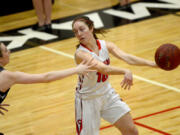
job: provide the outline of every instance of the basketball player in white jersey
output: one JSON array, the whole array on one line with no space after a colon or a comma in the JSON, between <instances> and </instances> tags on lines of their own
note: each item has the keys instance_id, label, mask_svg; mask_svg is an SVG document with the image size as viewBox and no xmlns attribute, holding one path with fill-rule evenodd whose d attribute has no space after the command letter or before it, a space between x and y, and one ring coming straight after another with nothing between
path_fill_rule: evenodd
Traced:
<instances>
[{"instance_id":1,"label":"basketball player in white jersey","mask_svg":"<svg viewBox=\"0 0 180 135\"><path fill-rule=\"evenodd\" d=\"M2 104L2 103L5 99L10 89L10 87L14 85L15 84L24 84L41 83L45 83L57 80L70 76L74 74L84 74L84 75L88 72L93 70L88 70L94 65L90 65L88 64L92 61L91 60L87 62L83 62L78 66L73 68L65 69L67 70L55 71L39 74L31 74L20 72L12 72L4 69L4 66L8 64L9 62L10 52L3 43L0 43L0 114L4 115L3 111L7 111L8 110L4 107L8 106L8 104Z\"/></svg>"},{"instance_id":2,"label":"basketball player in white jersey","mask_svg":"<svg viewBox=\"0 0 180 135\"><path fill-rule=\"evenodd\" d=\"M119 96L112 87L108 81L108 75L124 75L124 79L121 83L121 87L125 89L130 89L133 83L133 79L132 74L130 70L112 66L108 65L110 64L109 52L110 53L119 59L133 65L139 65L144 66L157 67L155 63L151 61L140 58L126 53L121 50L114 44L103 40L99 40L96 35L97 29L94 28L93 21L86 17L79 17L74 20L72 26L74 32L76 37L80 43L77 47L75 55L75 60L77 64L84 60L88 61L89 59L93 58L92 64L97 64L91 69L96 69L97 72L88 73L88 77L83 75L79 75L79 79L76 91L75 106L77 135L98 135L100 126L100 119L101 117L105 120L109 122L119 129L122 135L138 135L138 132L133 122L132 118L130 114L130 109L126 103L121 100Z\"/></svg>"}]
</instances>

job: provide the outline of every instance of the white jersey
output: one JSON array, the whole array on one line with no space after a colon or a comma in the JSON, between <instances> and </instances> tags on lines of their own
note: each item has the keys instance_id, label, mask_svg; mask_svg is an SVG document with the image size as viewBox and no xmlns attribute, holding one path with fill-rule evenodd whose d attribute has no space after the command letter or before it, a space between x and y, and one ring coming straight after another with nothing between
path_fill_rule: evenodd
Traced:
<instances>
[{"instance_id":1,"label":"white jersey","mask_svg":"<svg viewBox=\"0 0 180 135\"><path fill-rule=\"evenodd\" d=\"M111 86L109 82L108 81L108 76L97 72L89 72L89 77L81 75L79 75L79 80L78 85L76 89L75 108L76 127L77 135L99 135L100 124L101 118L113 124L119 120L119 119L130 111L130 109L127 104L122 101L119 96ZM110 64L110 61L108 51L106 46L106 42L102 40L97 40L97 44L99 49L99 55L97 55L93 52L81 44L77 50L78 51L82 50L90 54L93 58L106 64Z\"/></svg>"},{"instance_id":2,"label":"white jersey","mask_svg":"<svg viewBox=\"0 0 180 135\"><path fill-rule=\"evenodd\" d=\"M108 81L108 75L104 75L98 72L89 72L88 74L88 78L87 76L79 75L79 79L78 84L76 88L76 95L82 98L83 99L87 99L92 98L103 95L106 93L107 93L108 89L112 88L111 87L110 83ZM97 44L99 49L99 55L98 55L89 49L84 46L85 45L80 44L79 48L75 51L77 51L81 50L86 52L90 54L93 58L106 64L109 65L110 63L109 55L108 50L106 46L106 42L103 40L97 40Z\"/></svg>"}]
</instances>

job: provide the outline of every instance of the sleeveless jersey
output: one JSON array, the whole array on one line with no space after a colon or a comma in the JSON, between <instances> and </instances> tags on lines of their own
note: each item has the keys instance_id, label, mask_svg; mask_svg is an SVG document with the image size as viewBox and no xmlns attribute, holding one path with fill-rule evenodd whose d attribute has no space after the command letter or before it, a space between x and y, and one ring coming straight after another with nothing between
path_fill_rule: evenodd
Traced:
<instances>
[{"instance_id":1,"label":"sleeveless jersey","mask_svg":"<svg viewBox=\"0 0 180 135\"><path fill-rule=\"evenodd\" d=\"M9 91L9 89L5 92L1 92L0 90L0 104L4 101ZM6 70L2 67L0 67L0 72L4 70Z\"/></svg>"},{"instance_id":2,"label":"sleeveless jersey","mask_svg":"<svg viewBox=\"0 0 180 135\"><path fill-rule=\"evenodd\" d=\"M111 86L109 82L108 81L108 75L104 75L98 72L89 72L88 75L89 76L79 75L78 83L76 89L76 95L83 99L87 99L97 97L105 94ZM79 48L75 51L77 51L81 50L86 52L90 54L93 58L104 63L105 64L109 65L110 63L109 55L108 50L106 46L106 42L103 40L97 40L97 43L99 51L99 55L98 55L92 51L82 44L80 44Z\"/></svg>"}]
</instances>

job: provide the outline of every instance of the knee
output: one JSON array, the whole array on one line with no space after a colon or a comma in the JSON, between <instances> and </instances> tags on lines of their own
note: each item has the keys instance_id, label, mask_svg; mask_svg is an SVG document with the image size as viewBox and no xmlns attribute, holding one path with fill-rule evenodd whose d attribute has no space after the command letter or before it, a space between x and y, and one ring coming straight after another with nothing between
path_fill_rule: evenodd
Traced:
<instances>
[{"instance_id":1,"label":"knee","mask_svg":"<svg viewBox=\"0 0 180 135\"><path fill-rule=\"evenodd\" d=\"M139 135L137 128L134 126L133 127L129 127L124 130L121 130L122 135Z\"/></svg>"},{"instance_id":2,"label":"knee","mask_svg":"<svg viewBox=\"0 0 180 135\"><path fill-rule=\"evenodd\" d=\"M122 134L125 135L139 135L138 132L137 128L134 126L132 127L130 127L128 131L127 130L126 134Z\"/></svg>"},{"instance_id":3,"label":"knee","mask_svg":"<svg viewBox=\"0 0 180 135\"><path fill-rule=\"evenodd\" d=\"M138 132L137 128L135 126L132 130L131 128L131 132L130 135L139 135Z\"/></svg>"}]
</instances>

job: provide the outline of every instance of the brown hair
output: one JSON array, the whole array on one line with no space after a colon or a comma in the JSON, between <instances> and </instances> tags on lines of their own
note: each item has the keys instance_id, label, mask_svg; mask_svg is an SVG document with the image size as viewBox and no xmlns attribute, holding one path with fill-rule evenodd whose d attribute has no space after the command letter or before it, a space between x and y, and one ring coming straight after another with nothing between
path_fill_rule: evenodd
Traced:
<instances>
[{"instance_id":1,"label":"brown hair","mask_svg":"<svg viewBox=\"0 0 180 135\"><path fill-rule=\"evenodd\" d=\"M97 29L95 28L94 27L94 23L90 18L85 16L80 16L82 17L78 17L73 20L72 26L73 28L74 23L77 21L81 21L85 23L89 28L90 29L94 28L93 34L94 38L97 39L98 39L97 35L95 34L102 34L104 37L104 33L108 32L107 31L101 28L102 29ZM79 43L76 47L77 49L79 47Z\"/></svg>"}]
</instances>

